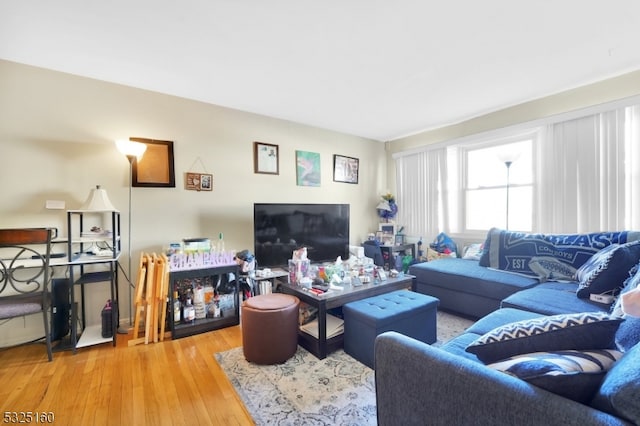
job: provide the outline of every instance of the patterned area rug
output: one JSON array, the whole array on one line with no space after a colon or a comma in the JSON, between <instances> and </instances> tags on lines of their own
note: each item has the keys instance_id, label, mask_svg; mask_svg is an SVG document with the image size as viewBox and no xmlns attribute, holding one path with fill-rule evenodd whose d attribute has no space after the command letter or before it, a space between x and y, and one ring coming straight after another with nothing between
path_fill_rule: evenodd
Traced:
<instances>
[{"instance_id":1,"label":"patterned area rug","mask_svg":"<svg viewBox=\"0 0 640 426\"><path fill-rule=\"evenodd\" d=\"M234 386L257 425L376 425L375 391L373 370L356 361L341 350L334 352L322 361L299 346L296 354L283 365L260 366L246 362L240 348L216 354L216 358Z\"/></svg>"},{"instance_id":2,"label":"patterned area rug","mask_svg":"<svg viewBox=\"0 0 640 426\"><path fill-rule=\"evenodd\" d=\"M245 361L241 347L215 354L216 359L235 388L257 425L376 425L376 417L374 371L339 350L320 360L299 346L293 358L281 365L261 366ZM433 346L438 346L461 333L472 321L442 312L438 312L438 342Z\"/></svg>"},{"instance_id":3,"label":"patterned area rug","mask_svg":"<svg viewBox=\"0 0 640 426\"><path fill-rule=\"evenodd\" d=\"M437 342L431 346L439 347L453 338L458 336L462 333L476 321L454 315L443 311L437 311Z\"/></svg>"}]
</instances>

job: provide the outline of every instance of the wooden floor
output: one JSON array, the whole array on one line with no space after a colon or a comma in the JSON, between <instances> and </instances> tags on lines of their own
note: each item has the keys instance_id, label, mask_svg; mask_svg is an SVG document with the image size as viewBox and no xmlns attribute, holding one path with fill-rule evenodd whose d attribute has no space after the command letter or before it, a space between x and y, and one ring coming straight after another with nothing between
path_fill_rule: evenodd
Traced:
<instances>
[{"instance_id":1,"label":"wooden floor","mask_svg":"<svg viewBox=\"0 0 640 426\"><path fill-rule=\"evenodd\" d=\"M147 345L128 346L129 335L118 335L117 345L105 344L79 349L75 356L70 351L54 353L54 360L48 363L44 344L26 345L0 351L0 406L4 419L7 412L52 412L58 425L253 425L254 423L228 380L214 358L214 354L241 346L241 333L239 325L194 336Z\"/></svg>"}]
</instances>

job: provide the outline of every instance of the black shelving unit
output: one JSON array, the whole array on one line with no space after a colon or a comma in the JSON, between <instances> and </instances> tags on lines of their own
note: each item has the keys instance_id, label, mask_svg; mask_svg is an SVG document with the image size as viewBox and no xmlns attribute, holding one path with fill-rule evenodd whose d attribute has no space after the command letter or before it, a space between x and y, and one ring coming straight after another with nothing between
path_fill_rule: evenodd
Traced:
<instances>
[{"instance_id":1,"label":"black shelving unit","mask_svg":"<svg viewBox=\"0 0 640 426\"><path fill-rule=\"evenodd\" d=\"M239 292L238 281L238 265L227 265L215 267L170 272L168 292L169 302L169 317L171 334L173 339L184 337L239 324L239 303L238 296ZM191 286L192 290L194 285L199 282L210 281L214 287L221 280L225 280L222 276L229 273L233 273L236 279L233 285L233 292L229 293L233 299L233 309L223 310L220 317L214 318L208 317L206 318L196 319L191 323L175 323L173 314L174 290L179 287L183 292L186 287Z\"/></svg>"},{"instance_id":2,"label":"black shelving unit","mask_svg":"<svg viewBox=\"0 0 640 426\"><path fill-rule=\"evenodd\" d=\"M120 213L116 211L67 210L68 254L69 278L72 285L70 292L71 320L71 333L69 345L75 354L77 348L109 342L116 346L116 331L118 327L118 285L117 264L121 251L120 226ZM102 338L102 324L87 326L85 296L86 286L100 285L98 283L108 283L110 287L110 298L112 302L112 326L113 336ZM89 236L83 235L85 230L85 215L108 215L110 220L111 235L101 235ZM102 256L87 254L87 250L93 246L111 249L111 254ZM79 304L76 300L75 293L76 285L80 287L81 299ZM78 331L78 311L80 311L82 329Z\"/></svg>"}]
</instances>

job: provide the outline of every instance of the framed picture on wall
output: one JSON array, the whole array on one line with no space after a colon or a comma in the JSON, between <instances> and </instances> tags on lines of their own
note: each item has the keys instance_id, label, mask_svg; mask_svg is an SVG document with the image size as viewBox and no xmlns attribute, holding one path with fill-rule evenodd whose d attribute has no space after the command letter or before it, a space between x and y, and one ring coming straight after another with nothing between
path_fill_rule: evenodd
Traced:
<instances>
[{"instance_id":1,"label":"framed picture on wall","mask_svg":"<svg viewBox=\"0 0 640 426\"><path fill-rule=\"evenodd\" d=\"M185 180L185 189L189 190L204 191L212 191L213 187L213 174L207 174L195 173L187 172Z\"/></svg>"},{"instance_id":2,"label":"framed picture on wall","mask_svg":"<svg viewBox=\"0 0 640 426\"><path fill-rule=\"evenodd\" d=\"M278 145L271 144L260 142L254 142L254 173L269 174L279 174L279 149Z\"/></svg>"},{"instance_id":3,"label":"framed picture on wall","mask_svg":"<svg viewBox=\"0 0 640 426\"><path fill-rule=\"evenodd\" d=\"M315 152L302 151L296 150L296 181L298 186L304 186L319 187L321 183L321 177L320 154Z\"/></svg>"},{"instance_id":4,"label":"framed picture on wall","mask_svg":"<svg viewBox=\"0 0 640 426\"><path fill-rule=\"evenodd\" d=\"M135 159L132 164L132 187L175 187L174 157L173 142L140 138L129 138L132 141L144 143L147 147L141 159Z\"/></svg>"},{"instance_id":5,"label":"framed picture on wall","mask_svg":"<svg viewBox=\"0 0 640 426\"><path fill-rule=\"evenodd\" d=\"M359 166L359 159L340 155L334 155L334 172L333 181L354 184L358 184Z\"/></svg>"}]
</instances>

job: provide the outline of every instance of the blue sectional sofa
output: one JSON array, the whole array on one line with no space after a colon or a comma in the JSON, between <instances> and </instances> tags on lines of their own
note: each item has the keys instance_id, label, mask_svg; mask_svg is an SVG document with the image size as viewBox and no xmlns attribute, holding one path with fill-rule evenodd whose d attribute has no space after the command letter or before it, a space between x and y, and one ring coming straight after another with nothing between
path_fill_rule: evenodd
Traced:
<instances>
[{"instance_id":1,"label":"blue sectional sofa","mask_svg":"<svg viewBox=\"0 0 640 426\"><path fill-rule=\"evenodd\" d=\"M443 258L435 261L413 264L408 273L416 277L415 291L437 297L440 301L440 309L452 311L467 317L479 318L499 308L502 300L517 292L534 287L540 283L535 278L506 273L480 266L478 261L458 258Z\"/></svg>"},{"instance_id":2,"label":"blue sectional sofa","mask_svg":"<svg viewBox=\"0 0 640 426\"><path fill-rule=\"evenodd\" d=\"M575 281L550 281L541 283L535 278L492 269L480 265L479 261L456 258L445 258L434 261L415 264L410 267L409 274L416 276L415 291L436 297L440 300L439 308L472 318L480 318L503 306L518 308L544 314L551 314L559 312L581 312L593 310L608 310L610 305L576 297L579 283Z\"/></svg>"},{"instance_id":3,"label":"blue sectional sofa","mask_svg":"<svg viewBox=\"0 0 640 426\"><path fill-rule=\"evenodd\" d=\"M412 266L411 273L417 277L417 290L440 298L440 307L481 318L463 333L440 347L434 347L394 332L382 333L375 341L376 394L379 425L514 425L640 425L640 318L625 316L616 304L600 303L590 300L590 294L615 294L633 290L640 285L640 244L635 233L619 234L590 234L585 238L542 236L558 245L542 249L545 255L555 253L559 257L538 256L529 274L518 274L484 266L489 260L444 259ZM610 242L594 251L580 249L582 258L577 263L561 265L556 260L572 257L562 248L562 241L604 241ZM491 230L489 246L501 240L505 244L532 239L527 235L511 236L505 231ZM511 252L503 261L522 269L522 253Z\"/></svg>"},{"instance_id":4,"label":"blue sectional sofa","mask_svg":"<svg viewBox=\"0 0 640 426\"><path fill-rule=\"evenodd\" d=\"M379 426L412 425L448 426L453 425L585 426L590 425L637 425L640 420L640 398L638 366L640 362L640 345L635 346L605 375L602 394L598 394L599 405L580 403L540 388L520 379L492 369L479 362L449 352L444 348L436 348L394 332L386 332L376 338L375 367L376 395Z\"/></svg>"},{"instance_id":5,"label":"blue sectional sofa","mask_svg":"<svg viewBox=\"0 0 640 426\"><path fill-rule=\"evenodd\" d=\"M619 268L617 263L634 264L633 256L640 256L640 239L640 232L606 232L586 234L529 234L493 229L487 235L482 256L478 261L459 258L445 258L430 262L418 263L411 266L408 273L416 277L415 291L437 297L440 301L440 309L452 311L464 316L480 318L501 307L504 299L506 305L542 313L557 312L582 312L588 310L606 310L610 305L591 301L588 297L576 297L582 284L575 280L575 274L596 254L626 244L634 245L626 253L621 250L616 254L616 264L607 272L622 284L629 268Z\"/></svg>"}]
</instances>

